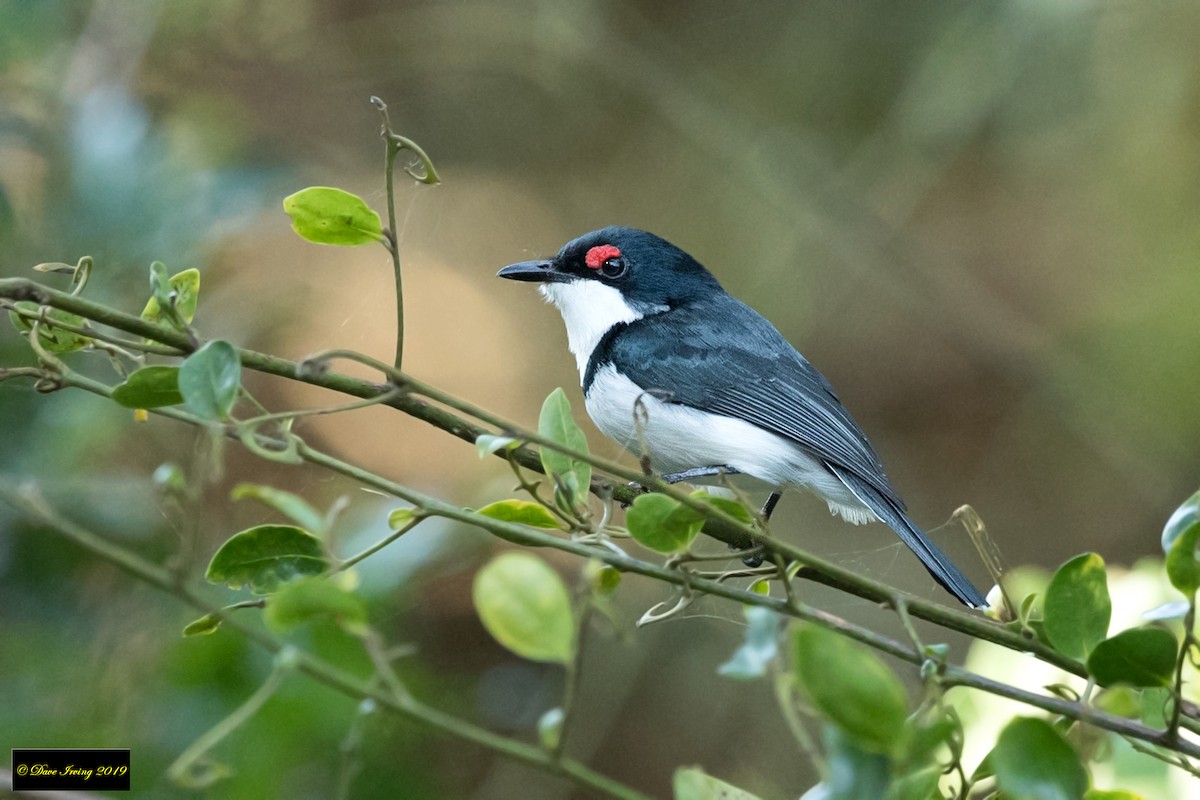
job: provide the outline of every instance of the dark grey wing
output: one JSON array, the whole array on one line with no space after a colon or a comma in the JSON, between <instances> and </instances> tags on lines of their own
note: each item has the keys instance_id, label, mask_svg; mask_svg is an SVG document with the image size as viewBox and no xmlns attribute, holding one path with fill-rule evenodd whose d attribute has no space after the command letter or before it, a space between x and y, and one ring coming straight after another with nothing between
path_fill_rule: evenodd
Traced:
<instances>
[{"instance_id":1,"label":"dark grey wing","mask_svg":"<svg viewBox=\"0 0 1200 800\"><path fill-rule=\"evenodd\" d=\"M748 307L726 294L715 298L640 319L603 338L593 354L585 379L585 390L598 365L608 362L659 399L739 419L794 442L817 458L916 554L932 576L964 604L980 608L987 604L983 595L905 513L906 509L861 429L841 404L828 381L782 337L770 323Z\"/></svg>"},{"instance_id":2,"label":"dark grey wing","mask_svg":"<svg viewBox=\"0 0 1200 800\"><path fill-rule=\"evenodd\" d=\"M652 391L663 400L746 421L792 441L822 461L852 473L901 510L905 506L887 478L879 460L862 431L838 399L827 379L794 349L766 319L727 294L641 319L623 328L618 336L606 337L593 355L593 363L611 362L639 386Z\"/></svg>"}]
</instances>

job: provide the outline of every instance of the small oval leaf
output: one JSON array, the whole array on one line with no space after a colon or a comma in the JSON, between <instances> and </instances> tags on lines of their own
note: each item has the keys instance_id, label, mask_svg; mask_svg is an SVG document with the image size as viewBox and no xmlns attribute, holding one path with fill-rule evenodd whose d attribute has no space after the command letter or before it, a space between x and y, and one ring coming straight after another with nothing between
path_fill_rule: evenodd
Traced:
<instances>
[{"instance_id":1,"label":"small oval leaf","mask_svg":"<svg viewBox=\"0 0 1200 800\"><path fill-rule=\"evenodd\" d=\"M225 542L214 555L206 572L206 579L215 584L225 584L235 589L248 585L254 594L269 594L277 590L280 585L297 577L319 575L329 567L320 540L312 534L298 527L287 525L261 525L237 533Z\"/></svg>"},{"instance_id":2,"label":"small oval leaf","mask_svg":"<svg viewBox=\"0 0 1200 800\"><path fill-rule=\"evenodd\" d=\"M537 502L512 499L493 503L478 509L477 513L494 519L548 529L561 529L559 522L544 506Z\"/></svg>"},{"instance_id":3,"label":"small oval leaf","mask_svg":"<svg viewBox=\"0 0 1200 800\"><path fill-rule=\"evenodd\" d=\"M293 230L303 238L314 243L339 246L355 246L384 241L380 217L358 196L340 189L328 187L308 187L283 199L283 209L291 219Z\"/></svg>"},{"instance_id":4,"label":"small oval leaf","mask_svg":"<svg viewBox=\"0 0 1200 800\"><path fill-rule=\"evenodd\" d=\"M561 741L561 735L565 718L565 713L561 707L555 707L545 712L539 719L537 726L539 741L543 748L553 751L557 749Z\"/></svg>"},{"instance_id":5,"label":"small oval leaf","mask_svg":"<svg viewBox=\"0 0 1200 800\"><path fill-rule=\"evenodd\" d=\"M277 632L283 632L317 618L332 618L344 629L356 635L361 635L366 631L367 609L360 597L328 580L316 577L305 577L287 583L268 600L264 613L264 621L268 627Z\"/></svg>"},{"instance_id":6,"label":"small oval leaf","mask_svg":"<svg viewBox=\"0 0 1200 800\"><path fill-rule=\"evenodd\" d=\"M178 376L178 387L190 411L207 420L227 420L236 400L240 387L241 365L236 350L228 342L213 339L188 357L181 365Z\"/></svg>"},{"instance_id":7,"label":"small oval leaf","mask_svg":"<svg viewBox=\"0 0 1200 800\"><path fill-rule=\"evenodd\" d=\"M182 271L165 279L166 268L159 261L151 265L152 277L151 283L153 294L146 304L140 316L145 320L158 324L174 325L175 321L163 308L170 302L173 294L175 311L184 323L191 323L194 319L196 312L200 287L200 272L194 268Z\"/></svg>"},{"instance_id":8,"label":"small oval leaf","mask_svg":"<svg viewBox=\"0 0 1200 800\"><path fill-rule=\"evenodd\" d=\"M1005 727L988 759L994 771L1000 788L1005 796L1038 800L1079 800L1088 789L1088 777L1076 753L1059 732L1048 722L1037 718L1017 717Z\"/></svg>"},{"instance_id":9,"label":"small oval leaf","mask_svg":"<svg viewBox=\"0 0 1200 800\"><path fill-rule=\"evenodd\" d=\"M639 543L648 548L661 553L672 553L685 550L697 536L704 524L704 516L672 498L662 494L652 493L637 496L627 513L626 524L632 537Z\"/></svg>"},{"instance_id":10,"label":"small oval leaf","mask_svg":"<svg viewBox=\"0 0 1200 800\"><path fill-rule=\"evenodd\" d=\"M1161 538L1164 553L1170 554L1177 539L1187 530L1200 522L1200 492L1197 492L1181 504L1172 514L1164 526Z\"/></svg>"},{"instance_id":11,"label":"small oval leaf","mask_svg":"<svg viewBox=\"0 0 1200 800\"><path fill-rule=\"evenodd\" d=\"M1166 557L1165 568L1169 581L1177 590L1191 598L1200 587L1200 557L1197 552L1197 546L1200 542L1200 520L1182 529L1173 538L1171 548Z\"/></svg>"},{"instance_id":12,"label":"small oval leaf","mask_svg":"<svg viewBox=\"0 0 1200 800\"><path fill-rule=\"evenodd\" d=\"M1156 627L1141 627L1127 630L1101 642L1093 649L1087 660L1087 668L1090 675L1102 686L1125 684L1138 687L1164 687L1172 685L1178 653L1178 644L1174 636L1167 630Z\"/></svg>"},{"instance_id":13,"label":"small oval leaf","mask_svg":"<svg viewBox=\"0 0 1200 800\"><path fill-rule=\"evenodd\" d=\"M707 774L700 767L678 768L673 776L673 800L758 800L757 796Z\"/></svg>"},{"instance_id":14,"label":"small oval leaf","mask_svg":"<svg viewBox=\"0 0 1200 800\"><path fill-rule=\"evenodd\" d=\"M64 354L80 350L89 345L92 341L89 337L62 329L53 325L52 320L76 327L83 327L86 323L83 317L60 309L47 308L44 314L47 320L39 323L39 342L47 351L57 354ZM9 316L11 322L17 330L28 334L32 330L34 321L11 310ZM27 313L38 314L40 306L33 301L19 301L13 304L15 308Z\"/></svg>"},{"instance_id":15,"label":"small oval leaf","mask_svg":"<svg viewBox=\"0 0 1200 800\"><path fill-rule=\"evenodd\" d=\"M1082 659L1100 642L1106 637L1111 618L1111 602L1107 586L1105 563L1098 554L1086 553L1069 560L1057 570L1046 590L1043 612L1045 633L1051 645L1064 655Z\"/></svg>"},{"instance_id":16,"label":"small oval leaf","mask_svg":"<svg viewBox=\"0 0 1200 800\"><path fill-rule=\"evenodd\" d=\"M201 635L210 635L216 632L223 621L221 616L211 612L188 624L183 630L182 635L185 637L189 637Z\"/></svg>"},{"instance_id":17,"label":"small oval leaf","mask_svg":"<svg viewBox=\"0 0 1200 800\"><path fill-rule=\"evenodd\" d=\"M745 525L751 525L754 520L754 513L740 502L733 499L711 494L703 489L697 489L690 495L694 498L722 511Z\"/></svg>"},{"instance_id":18,"label":"small oval leaf","mask_svg":"<svg viewBox=\"0 0 1200 800\"><path fill-rule=\"evenodd\" d=\"M399 508L391 511L388 516L388 525L391 530L399 530L410 524L417 516L413 508Z\"/></svg>"},{"instance_id":19,"label":"small oval leaf","mask_svg":"<svg viewBox=\"0 0 1200 800\"><path fill-rule=\"evenodd\" d=\"M622 576L620 571L612 566L604 565L595 570L592 576L592 587L594 591L603 596L612 595L619 586L622 580Z\"/></svg>"},{"instance_id":20,"label":"small oval leaf","mask_svg":"<svg viewBox=\"0 0 1200 800\"><path fill-rule=\"evenodd\" d=\"M525 553L511 552L497 557L479 571L474 581L473 598L476 609L485 628L501 644L517 655L533 660L566 663L573 657L575 643L575 623L568 591L557 573L541 560Z\"/></svg>"},{"instance_id":21,"label":"small oval leaf","mask_svg":"<svg viewBox=\"0 0 1200 800\"><path fill-rule=\"evenodd\" d=\"M814 625L803 625L797 629L794 638L794 659L796 676L816 708L870 752L888 753L901 737L908 712L908 701L903 687L892 671L875 655L845 637Z\"/></svg>"},{"instance_id":22,"label":"small oval leaf","mask_svg":"<svg viewBox=\"0 0 1200 800\"><path fill-rule=\"evenodd\" d=\"M544 401L539 417L538 432L541 436L575 451L588 453L587 437L574 421L569 401L562 388L556 388ZM590 464L572 458L547 447L541 447L540 458L546 474L569 491L568 499L571 504L582 502L590 486L592 469Z\"/></svg>"},{"instance_id":23,"label":"small oval leaf","mask_svg":"<svg viewBox=\"0 0 1200 800\"><path fill-rule=\"evenodd\" d=\"M475 444L477 453L481 459L485 457L501 450L511 450L520 446L521 441L515 438L490 434L482 434L477 437Z\"/></svg>"},{"instance_id":24,"label":"small oval leaf","mask_svg":"<svg viewBox=\"0 0 1200 800\"><path fill-rule=\"evenodd\" d=\"M1141 703L1139 711L1139 718L1146 725L1152 728L1159 729L1166 728L1168 720L1173 712L1174 698L1172 690L1165 688L1159 687L1157 688L1146 688L1141 693Z\"/></svg>"},{"instance_id":25,"label":"small oval leaf","mask_svg":"<svg viewBox=\"0 0 1200 800\"><path fill-rule=\"evenodd\" d=\"M146 409L175 405L184 402L178 387L179 368L171 366L148 366L135 371L128 376L125 381L114 388L112 395L114 401L127 408Z\"/></svg>"}]
</instances>

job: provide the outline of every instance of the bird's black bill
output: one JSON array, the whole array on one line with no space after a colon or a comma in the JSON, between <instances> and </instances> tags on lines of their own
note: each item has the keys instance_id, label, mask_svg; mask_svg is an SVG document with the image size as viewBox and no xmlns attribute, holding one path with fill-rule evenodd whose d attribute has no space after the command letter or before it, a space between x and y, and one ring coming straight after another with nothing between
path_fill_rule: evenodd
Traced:
<instances>
[{"instance_id":1,"label":"bird's black bill","mask_svg":"<svg viewBox=\"0 0 1200 800\"><path fill-rule=\"evenodd\" d=\"M564 282L569 281L570 277L553 269L553 264L549 261L528 261L514 264L505 267L498 272L496 276L519 281L544 283L553 282Z\"/></svg>"}]
</instances>

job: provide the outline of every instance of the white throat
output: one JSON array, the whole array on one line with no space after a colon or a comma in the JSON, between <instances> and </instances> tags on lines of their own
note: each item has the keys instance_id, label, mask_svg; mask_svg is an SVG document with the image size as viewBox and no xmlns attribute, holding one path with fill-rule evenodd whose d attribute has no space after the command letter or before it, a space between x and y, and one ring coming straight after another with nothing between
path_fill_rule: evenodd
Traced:
<instances>
[{"instance_id":1,"label":"white throat","mask_svg":"<svg viewBox=\"0 0 1200 800\"><path fill-rule=\"evenodd\" d=\"M574 354L582 381L593 351L607 331L615 325L634 321L643 317L644 313L637 311L628 304L619 290L595 280L577 279L567 283L545 283L540 285L539 290L544 297L559 309L566 325L569 349Z\"/></svg>"}]
</instances>

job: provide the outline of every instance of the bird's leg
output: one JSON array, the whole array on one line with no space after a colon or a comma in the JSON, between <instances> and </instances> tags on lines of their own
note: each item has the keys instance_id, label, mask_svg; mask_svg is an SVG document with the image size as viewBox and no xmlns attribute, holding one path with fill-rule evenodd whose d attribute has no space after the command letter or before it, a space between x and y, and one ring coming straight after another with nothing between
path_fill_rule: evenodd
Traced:
<instances>
[{"instance_id":1,"label":"bird's leg","mask_svg":"<svg viewBox=\"0 0 1200 800\"><path fill-rule=\"evenodd\" d=\"M737 469L724 465L711 465L713 466L699 467L675 473L670 473L662 475L662 479L666 482L672 484L691 480L696 478L718 476L724 474L740 474Z\"/></svg>"},{"instance_id":2,"label":"bird's leg","mask_svg":"<svg viewBox=\"0 0 1200 800\"><path fill-rule=\"evenodd\" d=\"M781 497L781 492L772 492L760 510L760 519L764 525L769 519ZM751 568L758 568L763 562L763 556L760 551L756 553L742 556L743 564Z\"/></svg>"},{"instance_id":3,"label":"bird's leg","mask_svg":"<svg viewBox=\"0 0 1200 800\"><path fill-rule=\"evenodd\" d=\"M662 480L669 484L673 484L703 477L710 477L725 474L739 474L739 470L725 465L713 465L702 467L698 467L675 473L668 473L661 476ZM628 485L632 487L641 487L643 491L649 491L644 484L632 480Z\"/></svg>"},{"instance_id":4,"label":"bird's leg","mask_svg":"<svg viewBox=\"0 0 1200 800\"><path fill-rule=\"evenodd\" d=\"M766 500L760 511L760 517L765 524L769 519L781 497L781 492L773 492Z\"/></svg>"}]
</instances>

